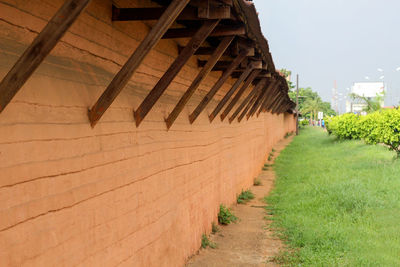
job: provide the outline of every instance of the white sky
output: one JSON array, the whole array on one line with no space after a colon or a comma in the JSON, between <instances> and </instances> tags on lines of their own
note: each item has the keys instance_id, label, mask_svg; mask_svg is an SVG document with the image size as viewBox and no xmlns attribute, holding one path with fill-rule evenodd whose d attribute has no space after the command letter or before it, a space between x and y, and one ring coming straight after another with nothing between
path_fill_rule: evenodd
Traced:
<instances>
[{"instance_id":1,"label":"white sky","mask_svg":"<svg viewBox=\"0 0 400 267\"><path fill-rule=\"evenodd\" d=\"M370 77L370 81L377 81L384 74L388 90L385 105L399 104L400 100L400 71L395 71L400 65L400 0L254 0L258 12L264 34L268 40L276 68L285 68L291 70L294 76L297 72L300 76L300 86L305 87L309 86L319 93L325 101L331 101L333 85L336 79L338 91L345 95L346 88L351 87L353 82L365 81L365 76ZM378 68L383 69L384 73L377 71Z\"/></svg>"}]
</instances>

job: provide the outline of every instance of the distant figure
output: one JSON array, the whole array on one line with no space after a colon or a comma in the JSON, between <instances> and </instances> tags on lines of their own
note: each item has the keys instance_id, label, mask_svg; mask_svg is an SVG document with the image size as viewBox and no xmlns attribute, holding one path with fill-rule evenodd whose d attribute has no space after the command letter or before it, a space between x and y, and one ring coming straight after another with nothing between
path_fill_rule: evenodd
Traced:
<instances>
[{"instance_id":1,"label":"distant figure","mask_svg":"<svg viewBox=\"0 0 400 267\"><path fill-rule=\"evenodd\" d=\"M322 118L321 123L322 128L325 128L325 123L323 119Z\"/></svg>"}]
</instances>

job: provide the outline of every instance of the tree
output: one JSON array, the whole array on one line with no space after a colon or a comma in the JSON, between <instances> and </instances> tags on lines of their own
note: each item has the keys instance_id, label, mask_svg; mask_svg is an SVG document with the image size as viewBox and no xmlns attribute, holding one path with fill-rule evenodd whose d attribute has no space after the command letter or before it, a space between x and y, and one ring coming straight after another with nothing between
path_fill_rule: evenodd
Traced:
<instances>
[{"instance_id":1,"label":"tree","mask_svg":"<svg viewBox=\"0 0 400 267\"><path fill-rule=\"evenodd\" d=\"M323 103L319 97L312 99L308 99L305 101L303 106L301 110L300 108L300 112L303 114L307 114L308 112L311 116L311 118L314 122L315 119L317 119L317 115L320 110L321 112L323 107L322 103Z\"/></svg>"},{"instance_id":2,"label":"tree","mask_svg":"<svg viewBox=\"0 0 400 267\"><path fill-rule=\"evenodd\" d=\"M298 98L299 106L299 110L302 114L303 117L308 118L315 118L316 114L320 111L324 112L326 116L336 115L336 112L331 108L331 104L328 102L323 102L322 99L317 92L314 92L310 87L305 88L299 88L299 100ZM285 69L281 69L280 72L286 79L289 87L289 96L293 102L296 102L296 97L297 91L296 93L295 87L290 80L291 71Z\"/></svg>"},{"instance_id":3,"label":"tree","mask_svg":"<svg viewBox=\"0 0 400 267\"><path fill-rule=\"evenodd\" d=\"M331 103L322 101L321 97L309 87L305 88L299 88L299 109L302 114L302 116L308 118L312 118L320 111L324 112L326 116L336 115L336 113L331 107ZM295 103L296 99L296 91L293 90L289 92L289 96ZM312 114L314 111L314 115Z\"/></svg>"},{"instance_id":4,"label":"tree","mask_svg":"<svg viewBox=\"0 0 400 267\"><path fill-rule=\"evenodd\" d=\"M290 78L292 73L291 72L291 71L285 69L281 69L280 72L283 75L287 82L289 89L289 91L295 88L295 87L291 81Z\"/></svg>"},{"instance_id":5,"label":"tree","mask_svg":"<svg viewBox=\"0 0 400 267\"><path fill-rule=\"evenodd\" d=\"M380 94L377 94L376 97L372 98L367 97L356 94L354 93L349 94L349 96L354 100L361 102L363 102L367 106L362 110L368 113L372 113L376 111L381 110L381 104L383 100L385 95L384 93Z\"/></svg>"}]
</instances>

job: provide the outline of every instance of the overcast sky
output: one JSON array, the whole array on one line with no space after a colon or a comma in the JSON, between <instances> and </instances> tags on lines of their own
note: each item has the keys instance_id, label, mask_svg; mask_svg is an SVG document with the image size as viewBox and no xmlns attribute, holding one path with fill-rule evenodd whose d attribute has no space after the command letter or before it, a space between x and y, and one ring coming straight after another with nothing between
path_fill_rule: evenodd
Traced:
<instances>
[{"instance_id":1,"label":"overcast sky","mask_svg":"<svg viewBox=\"0 0 400 267\"><path fill-rule=\"evenodd\" d=\"M319 93L325 101L331 101L333 84L336 79L338 91L345 95L346 89L358 81L366 81L365 76L369 76L371 81L379 81L379 77L383 75L377 69L383 69L388 90L385 105L399 104L400 98L400 71L395 71L400 65L400 0L254 0L259 16L264 35L268 40L276 68L285 68L291 70L294 76L297 72L300 76L300 86L305 87L309 86ZM292 81L296 80L292 76Z\"/></svg>"}]
</instances>

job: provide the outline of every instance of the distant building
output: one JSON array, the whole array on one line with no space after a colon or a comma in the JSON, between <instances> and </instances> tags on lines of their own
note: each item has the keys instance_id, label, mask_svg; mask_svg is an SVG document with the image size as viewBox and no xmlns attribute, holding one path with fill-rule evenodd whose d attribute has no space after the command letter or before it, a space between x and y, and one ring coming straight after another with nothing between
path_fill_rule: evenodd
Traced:
<instances>
[{"instance_id":1,"label":"distant building","mask_svg":"<svg viewBox=\"0 0 400 267\"><path fill-rule=\"evenodd\" d=\"M384 83L382 82L358 82L353 84L351 88L351 92L350 93L359 95L367 98L368 99L372 99L383 93L384 93L385 89ZM366 107L367 106L365 102L356 99L356 100L349 98L346 102L346 112L356 113L361 114ZM381 106L384 106L384 100L381 101Z\"/></svg>"}]
</instances>

